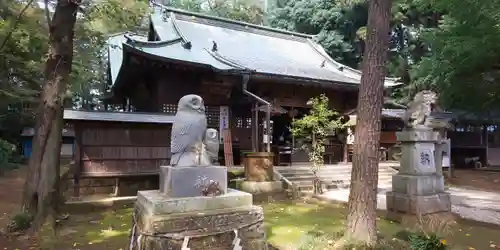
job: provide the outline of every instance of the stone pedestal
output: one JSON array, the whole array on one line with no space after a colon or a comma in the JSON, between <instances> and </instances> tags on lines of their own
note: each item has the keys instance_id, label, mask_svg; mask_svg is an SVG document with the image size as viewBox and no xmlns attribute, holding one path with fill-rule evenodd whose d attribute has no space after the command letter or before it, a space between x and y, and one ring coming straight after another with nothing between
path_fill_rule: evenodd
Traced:
<instances>
[{"instance_id":1,"label":"stone pedestal","mask_svg":"<svg viewBox=\"0 0 500 250\"><path fill-rule=\"evenodd\" d=\"M268 202L276 200L282 200L286 198L283 187L283 183L280 181L269 181L261 182L249 181L245 181L241 183L241 190L249 193L253 195L253 200L256 202Z\"/></svg>"},{"instance_id":2,"label":"stone pedestal","mask_svg":"<svg viewBox=\"0 0 500 250\"><path fill-rule=\"evenodd\" d=\"M399 173L393 177L392 186L392 191L386 194L387 202L388 218L393 219L401 218L404 215L413 215L424 216L437 213L449 213L451 210L450 194L444 191L444 179L440 171L436 171L438 167L435 155L435 143L440 141L439 133L429 129L411 129L397 133L398 140L402 142L401 147L402 152Z\"/></svg>"},{"instance_id":3,"label":"stone pedestal","mask_svg":"<svg viewBox=\"0 0 500 250\"><path fill-rule=\"evenodd\" d=\"M226 250L231 249L268 250L263 223L264 216L262 207L252 205L252 195L241 191L229 189L227 194L214 197L169 198L158 190L148 191L139 191L135 211L135 218L137 223L136 234L133 238L137 243L134 250L182 250L183 245L192 250ZM161 236L155 238L153 235Z\"/></svg>"},{"instance_id":4,"label":"stone pedestal","mask_svg":"<svg viewBox=\"0 0 500 250\"><path fill-rule=\"evenodd\" d=\"M166 166L161 168L160 177L160 190L138 191L134 214L135 226L133 230L132 243L134 250L182 250L186 249L195 250L227 250L231 249L268 250L263 223L264 216L262 207L254 206L251 194L236 190L227 188L227 171L225 167L176 167ZM215 181L219 183L220 196L205 196L201 194L204 188Z\"/></svg>"},{"instance_id":5,"label":"stone pedestal","mask_svg":"<svg viewBox=\"0 0 500 250\"><path fill-rule=\"evenodd\" d=\"M243 157L243 165L244 165L246 181L253 181L258 182L269 181L273 181L274 172L273 171L273 162L274 154L266 152L252 152L246 153Z\"/></svg>"},{"instance_id":6,"label":"stone pedestal","mask_svg":"<svg viewBox=\"0 0 500 250\"><path fill-rule=\"evenodd\" d=\"M241 189L246 192L253 193L254 201L259 202L268 202L276 200L281 200L286 198L281 181L274 181L273 161L274 157L274 153L262 152L251 152L244 155L243 160L245 172L245 181L241 184Z\"/></svg>"}]
</instances>

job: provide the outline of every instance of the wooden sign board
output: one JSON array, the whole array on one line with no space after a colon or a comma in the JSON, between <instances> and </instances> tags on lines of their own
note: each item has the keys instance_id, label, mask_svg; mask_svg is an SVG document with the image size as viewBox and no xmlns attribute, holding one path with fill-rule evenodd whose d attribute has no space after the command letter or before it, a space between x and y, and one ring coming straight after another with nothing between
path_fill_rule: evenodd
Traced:
<instances>
[{"instance_id":1,"label":"wooden sign board","mask_svg":"<svg viewBox=\"0 0 500 250\"><path fill-rule=\"evenodd\" d=\"M233 165L233 159L232 144L232 140L231 133L230 129L224 129L223 132L224 152L225 166L228 167L232 167Z\"/></svg>"}]
</instances>

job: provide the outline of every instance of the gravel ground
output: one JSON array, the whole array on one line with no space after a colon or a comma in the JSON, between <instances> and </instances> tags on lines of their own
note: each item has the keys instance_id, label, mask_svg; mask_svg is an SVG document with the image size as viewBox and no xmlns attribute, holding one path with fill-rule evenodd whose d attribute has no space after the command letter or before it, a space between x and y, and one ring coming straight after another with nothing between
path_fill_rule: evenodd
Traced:
<instances>
[{"instance_id":1,"label":"gravel ground","mask_svg":"<svg viewBox=\"0 0 500 250\"><path fill-rule=\"evenodd\" d=\"M453 212L463 218L466 219L489 223L500 225L500 193L471 190L462 188L451 188L447 190L451 195L452 207L452 212ZM342 202L348 202L349 190L347 189L339 189L335 190L329 191L320 196L324 198ZM386 200L385 193L392 189L388 187L383 188L379 188L377 208L381 210L386 210Z\"/></svg>"}]
</instances>

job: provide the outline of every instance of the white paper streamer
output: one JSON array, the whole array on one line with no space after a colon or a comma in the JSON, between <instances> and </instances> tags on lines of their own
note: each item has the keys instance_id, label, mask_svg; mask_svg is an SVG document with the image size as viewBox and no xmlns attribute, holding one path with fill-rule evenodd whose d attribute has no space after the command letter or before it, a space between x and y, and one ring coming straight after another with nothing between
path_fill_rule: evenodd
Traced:
<instances>
[{"instance_id":1,"label":"white paper streamer","mask_svg":"<svg viewBox=\"0 0 500 250\"><path fill-rule=\"evenodd\" d=\"M190 248L188 248L189 238L187 235L185 238L184 236L184 239L181 250L190 250Z\"/></svg>"},{"instance_id":2,"label":"white paper streamer","mask_svg":"<svg viewBox=\"0 0 500 250\"><path fill-rule=\"evenodd\" d=\"M238 235L238 230L234 230L235 235L232 245L233 243L233 250L242 250L242 246L241 248L240 243L241 240Z\"/></svg>"}]
</instances>

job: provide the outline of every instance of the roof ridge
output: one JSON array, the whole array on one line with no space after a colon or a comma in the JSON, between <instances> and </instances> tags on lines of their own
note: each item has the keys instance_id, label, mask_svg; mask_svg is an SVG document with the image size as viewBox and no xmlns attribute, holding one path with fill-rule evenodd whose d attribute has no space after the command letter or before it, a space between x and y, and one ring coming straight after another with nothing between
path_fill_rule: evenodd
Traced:
<instances>
[{"instance_id":1,"label":"roof ridge","mask_svg":"<svg viewBox=\"0 0 500 250\"><path fill-rule=\"evenodd\" d=\"M132 32L126 31L120 31L122 32L117 32L109 34L107 34L106 33L105 38L109 39L115 37L122 36L126 34L130 34Z\"/></svg>"},{"instance_id":2,"label":"roof ridge","mask_svg":"<svg viewBox=\"0 0 500 250\"><path fill-rule=\"evenodd\" d=\"M213 58L227 65L235 68L239 68L240 70L251 71L249 72L254 71L256 70L249 68L234 61L226 57L215 51L209 51L208 49L204 48L206 52L210 54Z\"/></svg>"},{"instance_id":3,"label":"roof ridge","mask_svg":"<svg viewBox=\"0 0 500 250\"><path fill-rule=\"evenodd\" d=\"M180 9L169 6L161 5L163 4L154 3L154 6L160 7L162 12L163 10L171 12L185 15L189 15L206 19L212 20L249 27L259 29L264 31L268 31L292 36L296 36L304 38L312 38L316 35L312 35L285 30L281 29L273 28L261 25L258 25L250 23L239 21L234 20L227 18L218 17L206 14L195 12Z\"/></svg>"},{"instance_id":4,"label":"roof ridge","mask_svg":"<svg viewBox=\"0 0 500 250\"><path fill-rule=\"evenodd\" d=\"M131 44L132 45L151 46L157 46L170 45L178 42L182 42L182 38L177 38L169 40L155 41L143 41L135 39L132 37L126 34L122 35L126 38L126 42Z\"/></svg>"},{"instance_id":5,"label":"roof ridge","mask_svg":"<svg viewBox=\"0 0 500 250\"><path fill-rule=\"evenodd\" d=\"M321 46L317 46L315 42L310 39L307 39L308 44L319 54L325 58L335 66L340 69L342 67L341 71L345 70L346 69L354 73L361 75L362 71L353 68L336 61L327 54ZM395 77L385 77L385 81L386 80L394 81L396 84L399 79L400 78ZM349 76L345 76L353 79L355 79Z\"/></svg>"},{"instance_id":6,"label":"roof ridge","mask_svg":"<svg viewBox=\"0 0 500 250\"><path fill-rule=\"evenodd\" d=\"M183 34L177 24L177 21L174 13L172 12L171 11L169 18L175 31L180 38L182 42L183 47L186 49L191 49L192 45L190 40Z\"/></svg>"}]
</instances>

